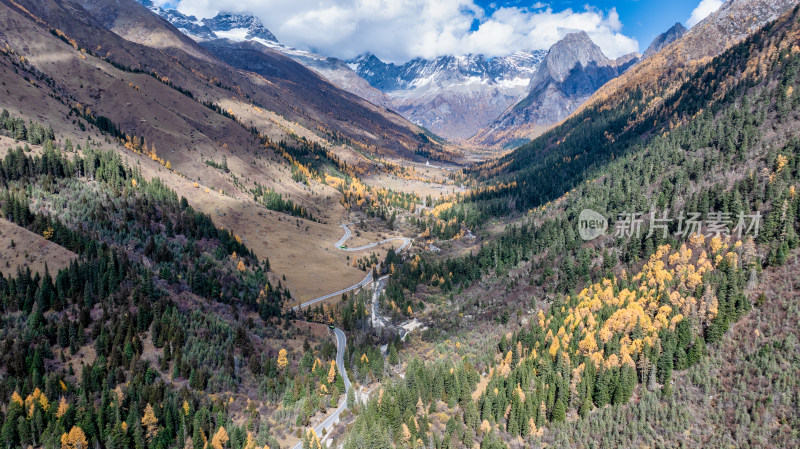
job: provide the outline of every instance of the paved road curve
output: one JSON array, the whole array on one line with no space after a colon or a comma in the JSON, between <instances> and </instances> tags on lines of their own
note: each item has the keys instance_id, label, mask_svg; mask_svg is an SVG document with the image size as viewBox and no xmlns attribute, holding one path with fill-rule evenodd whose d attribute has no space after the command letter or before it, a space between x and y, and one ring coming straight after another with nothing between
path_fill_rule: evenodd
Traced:
<instances>
[{"instance_id":1,"label":"paved road curve","mask_svg":"<svg viewBox=\"0 0 800 449\"><path fill-rule=\"evenodd\" d=\"M336 361L338 370L343 379L345 387L345 391L343 396L337 409L321 423L313 429L322 440L323 431L330 433L331 429L339 420L341 412L347 408L347 394L352 386L347 374L343 359L346 346L346 336L342 330L335 328L334 332L336 339L337 350ZM392 238L355 248L340 248L352 234L346 223L342 225L345 231L345 235L334 244L337 249L349 251L359 251L377 246L395 240L400 240L404 243L395 251L400 251L410 244L411 240L407 238L401 237ZM354 290L363 286L372 281L372 271L370 270L369 274L361 281L354 285L330 294L325 295L306 302L294 307L293 310L298 310L329 298ZM292 449L302 449L302 441L296 444Z\"/></svg>"},{"instance_id":2,"label":"paved road curve","mask_svg":"<svg viewBox=\"0 0 800 449\"><path fill-rule=\"evenodd\" d=\"M411 243L410 239L403 237L396 237L383 240L379 242L372 243L354 248L342 248L345 242L349 239L352 234L347 224L340 225L345 231L344 236L334 244L334 248L345 251L360 251L378 246L395 240L399 240L403 242L401 246L395 250L397 252L401 251ZM357 289L367 284L372 281L372 270L365 277L365 278L358 283L349 287L313 299L294 307L293 310L298 311L302 309L335 296Z\"/></svg>"},{"instance_id":3,"label":"paved road curve","mask_svg":"<svg viewBox=\"0 0 800 449\"><path fill-rule=\"evenodd\" d=\"M377 242L372 243L358 247L350 248L343 248L344 243L349 239L352 233L348 226L350 224L342 224L341 226L345 231L344 236L338 241L334 245L335 248L345 251L360 251L378 246L395 240L399 240L403 242L401 246L395 251L399 252L412 242L409 238L401 237L394 237Z\"/></svg>"},{"instance_id":4,"label":"paved road curve","mask_svg":"<svg viewBox=\"0 0 800 449\"><path fill-rule=\"evenodd\" d=\"M345 387L345 392L337 409L321 423L313 429L322 440L323 430L329 433L334 425L338 423L341 412L347 408L347 393L351 387L351 383L346 372L343 358L346 345L346 336L342 330L336 328L334 330L337 348L336 362L339 372L343 379ZM293 447L293 449L302 449L302 440Z\"/></svg>"}]
</instances>

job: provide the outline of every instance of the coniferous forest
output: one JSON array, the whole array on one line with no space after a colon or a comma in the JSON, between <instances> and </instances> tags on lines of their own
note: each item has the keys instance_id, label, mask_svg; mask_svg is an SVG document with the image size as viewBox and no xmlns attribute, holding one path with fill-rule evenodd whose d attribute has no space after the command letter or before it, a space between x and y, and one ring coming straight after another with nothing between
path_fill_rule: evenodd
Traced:
<instances>
[{"instance_id":1,"label":"coniferous forest","mask_svg":"<svg viewBox=\"0 0 800 449\"><path fill-rule=\"evenodd\" d=\"M75 252L79 256L62 270L32 274L29 269L7 277L0 274L0 302L4 319L1 357L6 371L0 390L8 399L0 437L5 447L88 447L87 442L109 448L172 447L190 437L201 447L223 435L238 447L275 444L269 427L254 404L246 406L247 423L232 425L229 411L250 392L299 412L286 416L300 424L344 392L340 376L332 375L319 357L329 360L336 354L331 342L322 340L312 349L306 336L304 358L290 367L281 340L302 338L282 329L282 304L288 292L268 282L269 261L258 260L235 233L216 227L209 216L196 211L159 180L144 180L138 170L126 166L116 153L66 141L62 148L55 147L52 140L44 140L40 155L28 148L29 136L48 132L40 125L23 123L3 111L3 129L21 142L0 161L0 205L3 217ZM319 387L331 387L327 395L318 396Z\"/></svg>"}]
</instances>

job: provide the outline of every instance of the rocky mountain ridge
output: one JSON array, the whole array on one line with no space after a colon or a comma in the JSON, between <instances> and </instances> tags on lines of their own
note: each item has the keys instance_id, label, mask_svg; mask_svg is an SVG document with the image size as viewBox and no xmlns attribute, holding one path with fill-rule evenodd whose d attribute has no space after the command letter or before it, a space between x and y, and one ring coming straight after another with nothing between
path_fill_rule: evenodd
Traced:
<instances>
[{"instance_id":1,"label":"rocky mountain ridge","mask_svg":"<svg viewBox=\"0 0 800 449\"><path fill-rule=\"evenodd\" d=\"M688 30L680 23L677 23L665 32L657 36L651 43L642 56L646 58L653 55L673 42L681 38Z\"/></svg>"},{"instance_id":2,"label":"rocky mountain ridge","mask_svg":"<svg viewBox=\"0 0 800 449\"><path fill-rule=\"evenodd\" d=\"M528 94L518 103L506 111L488 127L482 130L469 141L473 144L484 147L513 146L526 140L568 116L598 89L611 79L615 78L640 60L640 54L628 54L616 59L609 59L584 31L569 34L550 48L539 69L531 80Z\"/></svg>"},{"instance_id":3,"label":"rocky mountain ridge","mask_svg":"<svg viewBox=\"0 0 800 449\"><path fill-rule=\"evenodd\" d=\"M284 45L252 15L221 13L211 19L200 19L182 14L178 10L155 7L146 0L141 0L151 11L167 20L189 37L200 42L224 38L236 42L253 41L280 52L320 74L336 86L359 96L379 106L395 110L411 121L451 140L460 141L470 137L527 94L531 79L545 55L544 51L519 52L503 57L488 58L483 55L445 56L429 60L418 58L401 65L383 62L374 55L366 54L348 62Z\"/></svg>"},{"instance_id":4,"label":"rocky mountain ridge","mask_svg":"<svg viewBox=\"0 0 800 449\"><path fill-rule=\"evenodd\" d=\"M390 99L394 108L411 121L447 138L459 141L468 138L526 95L532 79L545 55L544 51L519 52L503 57L488 58L483 55L444 56L430 60L418 58L401 65L383 62L373 54L367 54L348 62L349 66L372 86L384 92Z\"/></svg>"}]
</instances>

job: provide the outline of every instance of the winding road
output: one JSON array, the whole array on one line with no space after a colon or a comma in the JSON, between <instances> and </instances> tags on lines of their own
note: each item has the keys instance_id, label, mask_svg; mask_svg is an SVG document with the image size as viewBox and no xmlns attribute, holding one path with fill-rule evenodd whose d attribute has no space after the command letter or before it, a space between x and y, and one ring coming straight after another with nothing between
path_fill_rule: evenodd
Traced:
<instances>
[{"instance_id":1,"label":"winding road","mask_svg":"<svg viewBox=\"0 0 800 449\"><path fill-rule=\"evenodd\" d=\"M345 393L337 409L321 423L314 427L314 429L320 440L325 440L323 433L329 434L333 426L338 423L341 412L347 408L347 394L351 387L351 383L348 377L344 364L344 350L346 346L346 336L342 330L335 328L334 332L336 339L337 350L336 361L337 367L343 379L345 387ZM302 440L292 447L295 449L302 449Z\"/></svg>"},{"instance_id":2,"label":"winding road","mask_svg":"<svg viewBox=\"0 0 800 449\"><path fill-rule=\"evenodd\" d=\"M344 381L345 391L338 407L334 412L314 428L314 430L322 442L325 438L322 433L329 434L333 426L338 423L341 412L347 408L347 394L351 387L351 383L348 377L344 362L344 353L346 346L346 336L342 330L338 328L334 328L337 349L336 360L337 368ZM349 239L352 234L347 224L340 225L345 231L344 236L333 245L338 249L346 251L360 251L378 246L394 240L399 240L404 243L395 251L400 251L411 243L410 239L402 237L396 237L387 239L355 248L344 248L343 245ZM372 281L372 269L369 273L362 281L354 285L333 293L327 294L293 307L293 310L297 311L303 308L324 300L359 288ZM302 441L300 441L291 449L302 449Z\"/></svg>"},{"instance_id":3,"label":"winding road","mask_svg":"<svg viewBox=\"0 0 800 449\"><path fill-rule=\"evenodd\" d=\"M351 237L352 233L347 224L340 225L345 231L344 236L333 245L336 249L353 252L366 250L387 243L397 240L402 241L401 246L394 251L398 252L411 244L411 239L403 237L395 237L353 248L348 248L344 247L344 243ZM348 287L313 299L305 302L292 308L297 311L335 296L360 288L372 281L373 274L371 269L363 280L354 285Z\"/></svg>"},{"instance_id":4,"label":"winding road","mask_svg":"<svg viewBox=\"0 0 800 449\"><path fill-rule=\"evenodd\" d=\"M403 242L401 246L395 251L399 252L412 242L409 238L401 237L394 237L365 245L359 247L349 248L343 246L345 242L349 239L352 234L348 226L353 223L343 224L341 226L345 231L344 236L334 244L335 248L346 251L360 251L378 246L395 240L399 240Z\"/></svg>"}]
</instances>

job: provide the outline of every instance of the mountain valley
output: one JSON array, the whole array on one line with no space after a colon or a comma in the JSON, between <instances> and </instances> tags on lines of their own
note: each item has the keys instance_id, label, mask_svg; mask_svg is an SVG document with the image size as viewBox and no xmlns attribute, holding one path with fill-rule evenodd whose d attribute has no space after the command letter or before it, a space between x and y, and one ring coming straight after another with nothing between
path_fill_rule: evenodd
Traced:
<instances>
[{"instance_id":1,"label":"mountain valley","mask_svg":"<svg viewBox=\"0 0 800 449\"><path fill-rule=\"evenodd\" d=\"M0 374L0 445L14 449L276 449L615 447L795 447L800 445L800 387L798 263L800 236L800 6L795 0L727 0L702 20L670 26L639 52L610 59L606 43L591 32L563 28L549 46L495 56L456 54L391 62L370 51L346 60L281 43L281 27L239 5L198 18L182 4L150 0L0 0Z\"/></svg>"}]
</instances>

